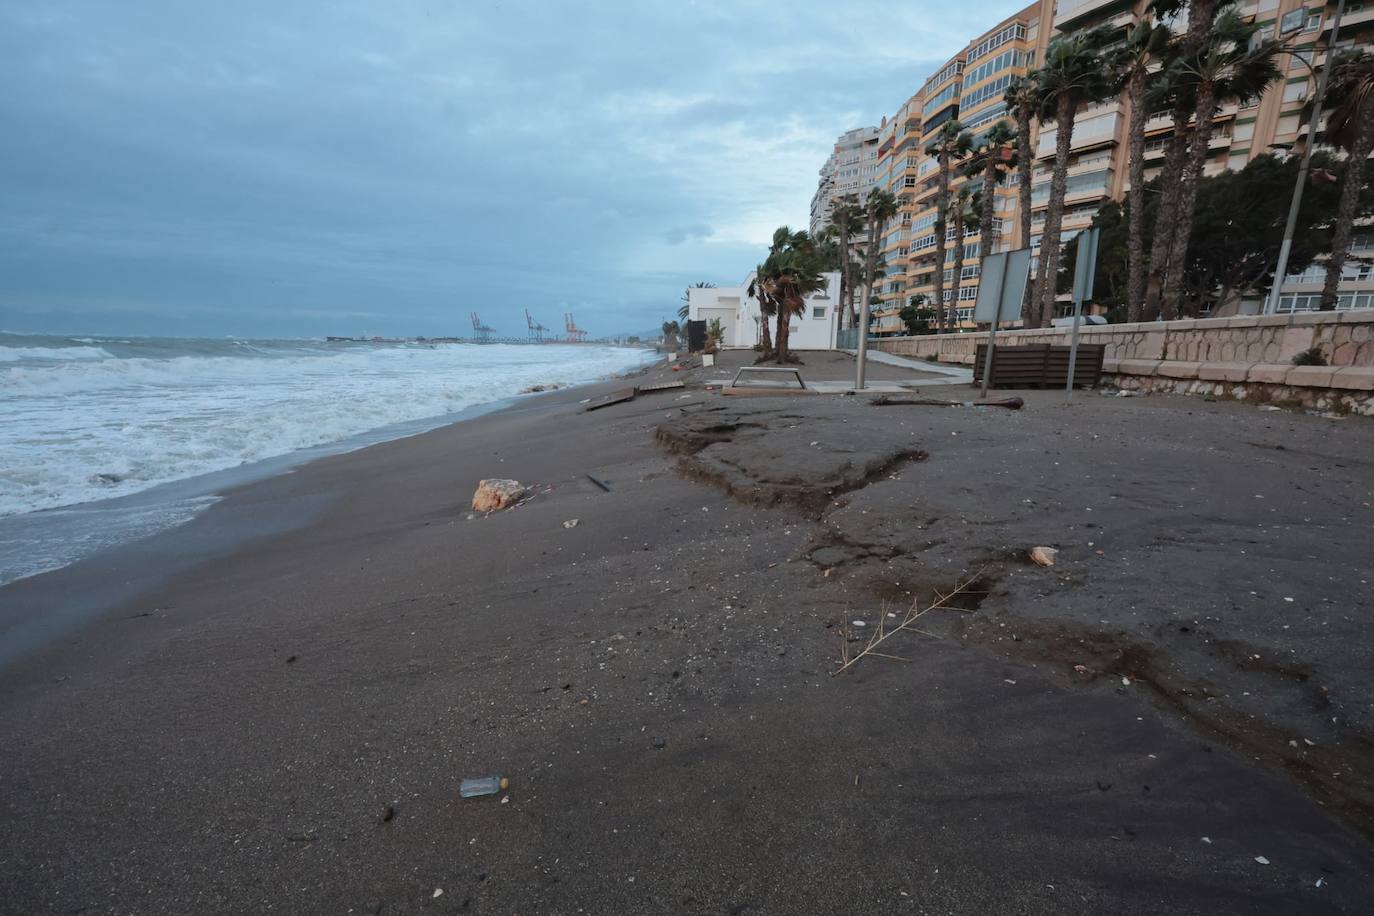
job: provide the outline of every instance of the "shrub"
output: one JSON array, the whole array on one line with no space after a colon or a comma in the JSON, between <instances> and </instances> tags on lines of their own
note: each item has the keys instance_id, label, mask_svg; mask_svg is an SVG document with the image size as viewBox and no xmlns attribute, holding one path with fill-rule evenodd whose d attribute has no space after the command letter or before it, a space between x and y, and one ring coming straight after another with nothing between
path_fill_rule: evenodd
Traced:
<instances>
[{"instance_id":1,"label":"shrub","mask_svg":"<svg viewBox=\"0 0 1374 916\"><path fill-rule=\"evenodd\" d=\"M1319 347L1314 347L1296 354L1292 359L1293 366L1326 366L1327 362Z\"/></svg>"}]
</instances>

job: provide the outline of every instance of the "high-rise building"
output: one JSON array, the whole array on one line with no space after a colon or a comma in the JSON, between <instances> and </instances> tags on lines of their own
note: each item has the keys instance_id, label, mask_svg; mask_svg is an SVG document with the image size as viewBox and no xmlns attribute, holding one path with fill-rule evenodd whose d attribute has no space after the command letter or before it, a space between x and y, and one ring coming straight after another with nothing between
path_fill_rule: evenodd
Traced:
<instances>
[{"instance_id":1,"label":"high-rise building","mask_svg":"<svg viewBox=\"0 0 1374 916\"><path fill-rule=\"evenodd\" d=\"M1226 169L1238 170L1262 154L1300 154L1306 145L1311 100L1331 37L1335 5L1309 0L1251 0L1236 6L1237 12L1261 26L1256 40L1283 38L1292 49L1277 61L1285 76L1258 98L1243 103L1225 99L1216 113L1204 175L1215 175ZM1068 195L1065 202L1064 234L1066 239L1089 225L1103 201L1123 199L1129 186L1128 154L1129 102L1125 97L1079 112L1073 134ZM1054 30L1063 34L1103 24L1129 28L1148 14L1148 0L1059 0L1054 17ZM1302 273L1285 278L1278 306L1281 312L1316 308L1326 268L1316 263ZM1347 0L1336 44L1337 49L1374 46L1374 9L1359 0ZM1147 119L1145 135L1145 180L1158 176L1173 129L1170 112L1158 112ZM1039 132L1033 233L1043 225L1056 132L1051 124ZM1374 307L1374 282L1367 263L1348 263L1338 307ZM1374 233L1358 233L1353 244L1358 249L1374 249ZM1263 303L1256 301L1230 303L1226 311L1258 311Z\"/></svg>"},{"instance_id":2,"label":"high-rise building","mask_svg":"<svg viewBox=\"0 0 1374 916\"><path fill-rule=\"evenodd\" d=\"M1012 80L1037 66L1054 37L1105 23L1127 28L1149 13L1147 0L1039 0L978 35L934 72L874 133L874 184L891 190L899 202L899 213L884 229L879 248L884 275L876 294L883 302L874 309L876 333L900 333L899 309L918 293L932 301L936 269L942 270L946 303L955 293L953 272L958 244L965 251L958 292L960 318L968 322L977 293L980 253L985 243L995 251L1028 245L1038 251L1055 151L1056 124L1033 124L1034 168L1030 238L1022 238L1014 174L996 193L997 237L983 241L976 224L966 227L964 239L953 239L953 226L947 226L945 264L936 265L934 228L939 181L938 162L924 151L941 125L954 118L977 139L1001 119L1014 126L1003 97ZM1334 7L1317 0L1251 0L1237 9L1261 24L1260 40L1282 35L1292 48L1279 59L1285 78L1251 103L1225 102L1217 112L1205 174L1244 167L1252 158L1267 153L1300 154L1305 144L1310 97L1330 39ZM1128 186L1129 103L1124 97L1078 111L1072 141L1062 238L1065 242L1090 224L1104 201L1124 199ZM1374 11L1365 0L1347 0L1337 45L1339 49L1374 46ZM1319 264L1285 279L1279 307L1282 312L1315 307L1324 272ZM1338 307L1374 307L1374 281L1368 261L1352 261L1347 268ZM1146 121L1146 180L1158 175L1172 127L1170 114L1164 111ZM1356 253L1374 253L1374 226L1358 231L1352 246ZM1228 304L1228 309L1258 310L1260 301ZM956 173L950 182L953 193L966 181Z\"/></svg>"},{"instance_id":3,"label":"high-rise building","mask_svg":"<svg viewBox=\"0 0 1374 916\"><path fill-rule=\"evenodd\" d=\"M851 194L861 200L873 185L877 166L877 140L879 127L863 127L849 130L838 137L832 152L821 169L817 190L812 198L809 229L813 236L828 226L835 199Z\"/></svg>"},{"instance_id":4,"label":"high-rise building","mask_svg":"<svg viewBox=\"0 0 1374 916\"><path fill-rule=\"evenodd\" d=\"M899 204L899 214L885 234L881 248L885 274L878 294L882 300L874 330L879 333L897 333L903 330L897 312L912 296L923 295L933 306L936 269L942 270L945 302L957 294L961 319L970 320L978 285L981 238L976 220L965 227L964 238L956 241L952 224L946 227L945 264L936 265L934 225L937 219L940 177L937 158L925 152L941 126L956 118L978 143L996 122L1011 121L1004 98L1011 80L1028 72L1042 54L1048 25L1042 21L1043 3L1035 3L994 25L942 65L902 107L892 120L897 125L890 145L885 137L879 144L879 166ZM988 240L990 248L1018 247L1026 243L1019 238L1015 184L1009 181L995 191L996 239ZM964 256L956 294L954 272L958 244L963 246ZM951 176L951 194L956 193L966 180L955 170Z\"/></svg>"}]
</instances>

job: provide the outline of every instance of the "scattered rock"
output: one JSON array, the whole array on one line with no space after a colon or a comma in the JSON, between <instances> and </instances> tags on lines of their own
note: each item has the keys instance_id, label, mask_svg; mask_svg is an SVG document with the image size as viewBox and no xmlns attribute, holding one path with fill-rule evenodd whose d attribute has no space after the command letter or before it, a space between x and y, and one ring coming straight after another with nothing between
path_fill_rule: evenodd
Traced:
<instances>
[{"instance_id":1,"label":"scattered rock","mask_svg":"<svg viewBox=\"0 0 1374 916\"><path fill-rule=\"evenodd\" d=\"M1270 861L1263 855L1254 857L1254 861L1262 865L1269 865Z\"/></svg>"},{"instance_id":2,"label":"scattered rock","mask_svg":"<svg viewBox=\"0 0 1374 916\"><path fill-rule=\"evenodd\" d=\"M574 518L574 519L565 520L561 525L566 529L571 529L576 527L579 523L579 519Z\"/></svg>"},{"instance_id":3,"label":"scattered rock","mask_svg":"<svg viewBox=\"0 0 1374 916\"><path fill-rule=\"evenodd\" d=\"M516 503L526 492L526 488L517 481L509 479L485 479L480 481L472 501L472 509L477 512L489 512L502 510Z\"/></svg>"},{"instance_id":4,"label":"scattered rock","mask_svg":"<svg viewBox=\"0 0 1374 916\"><path fill-rule=\"evenodd\" d=\"M286 659L286 663L290 664L296 662L299 656L293 654Z\"/></svg>"},{"instance_id":5,"label":"scattered rock","mask_svg":"<svg viewBox=\"0 0 1374 916\"><path fill-rule=\"evenodd\" d=\"M1029 552L1029 556L1032 561L1038 565L1044 567L1053 567L1059 550L1045 546L1035 546Z\"/></svg>"},{"instance_id":6,"label":"scattered rock","mask_svg":"<svg viewBox=\"0 0 1374 916\"><path fill-rule=\"evenodd\" d=\"M655 737L652 742L654 748L658 749L662 749L666 747L666 738L662 737Z\"/></svg>"},{"instance_id":7,"label":"scattered rock","mask_svg":"<svg viewBox=\"0 0 1374 916\"><path fill-rule=\"evenodd\" d=\"M436 888L432 894L432 898L437 898L443 895L444 892L442 888Z\"/></svg>"},{"instance_id":8,"label":"scattered rock","mask_svg":"<svg viewBox=\"0 0 1374 916\"><path fill-rule=\"evenodd\" d=\"M384 808L381 819L385 823L389 822L395 817L395 810L393 806L388 805Z\"/></svg>"}]
</instances>

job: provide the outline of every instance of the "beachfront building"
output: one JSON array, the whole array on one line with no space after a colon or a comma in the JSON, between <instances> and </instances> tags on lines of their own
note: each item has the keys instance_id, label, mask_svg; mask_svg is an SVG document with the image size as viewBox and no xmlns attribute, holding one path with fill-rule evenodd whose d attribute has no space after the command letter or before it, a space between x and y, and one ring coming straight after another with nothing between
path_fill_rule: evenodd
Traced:
<instances>
[{"instance_id":1,"label":"beachfront building","mask_svg":"<svg viewBox=\"0 0 1374 916\"><path fill-rule=\"evenodd\" d=\"M751 271L739 285L689 289L689 320L720 320L724 334L723 346L729 348L751 348L759 344L761 314L757 298L747 295L756 272ZM789 347L796 350L819 350L834 349L839 308L840 273L836 271L824 274L825 288L808 297L802 314L793 316L789 326Z\"/></svg>"},{"instance_id":2,"label":"beachfront building","mask_svg":"<svg viewBox=\"0 0 1374 916\"><path fill-rule=\"evenodd\" d=\"M831 154L821 168L818 186L811 203L809 230L813 236L819 234L829 223L834 200L850 194L861 200L874 184L877 165L877 150L879 127L862 127L849 130L838 137Z\"/></svg>"},{"instance_id":3,"label":"beachfront building","mask_svg":"<svg viewBox=\"0 0 1374 916\"><path fill-rule=\"evenodd\" d=\"M897 148L910 144L895 164L903 166L903 192L911 195L898 220L910 222L910 244L887 250L888 280L883 294L888 304L899 308L918 294L933 308L937 270L942 274L942 308L948 309L954 297L960 322L970 324L979 284L980 254L1025 245L1018 235L1018 204L1014 181L995 189L994 238L981 239L976 218L966 224L962 238L956 238L952 219L947 220L943 263L937 264L935 225L937 221L940 177L937 159L924 151L944 123L956 119L974 139L974 147L1000 121L1012 126L1004 96L1012 80L1027 73L1042 56L1048 33L1043 14L1046 5L1036 2L975 37L926 81L917 97L923 104L907 119L905 139ZM955 172L949 185L952 198L967 181ZM959 278L955 279L956 262L961 261Z\"/></svg>"},{"instance_id":4,"label":"beachfront building","mask_svg":"<svg viewBox=\"0 0 1374 916\"><path fill-rule=\"evenodd\" d=\"M1313 67L1323 63L1332 31L1334 6L1311 0L1253 0L1237 5L1238 13L1262 25L1258 39L1283 38L1294 50L1279 59L1285 77L1257 99L1241 103L1226 100L1217 110L1204 175L1215 175L1226 169L1240 170L1255 157L1266 154L1300 155L1306 144L1311 97L1317 85ZM1065 241L1089 224L1103 202L1123 199L1128 188L1128 150L1129 102L1123 97L1079 113L1074 133L1064 220ZM1149 12L1146 0L1132 3L1119 0L1060 0L1054 14L1054 30L1064 33L1105 24L1129 29ZM1325 269L1318 264L1287 278L1281 291L1280 312L1316 309ZM1374 47L1374 8L1355 0L1347 3L1337 42L1338 48ZM1161 111L1146 122L1145 180L1154 178L1163 166L1165 149L1173 132L1170 113ZM1039 132L1033 232L1042 225L1056 138L1053 125ZM1341 290L1340 307L1371 307L1374 287L1368 264L1349 262ZM1259 299L1227 303L1216 315L1261 311L1264 303ZM1374 244L1374 230L1354 238L1355 254L1368 257Z\"/></svg>"},{"instance_id":5,"label":"beachfront building","mask_svg":"<svg viewBox=\"0 0 1374 916\"><path fill-rule=\"evenodd\" d=\"M872 332L882 335L904 333L897 311L919 293L933 306L935 271L941 270L946 304L955 295L953 270L959 247L964 255L957 296L961 323L971 327L971 310L977 295L981 252L1030 246L1037 255L1047 208L1056 137L1055 124L1033 124L1034 170L1029 238L1023 238L1014 174L997 192L996 238L981 240L976 225L966 227L964 239L953 239L953 225L946 227L945 262L936 265L934 226L937 216L938 164L925 150L942 124L955 118L977 138L1001 120L1015 128L1003 96L1012 80L1034 68L1054 37L1106 23L1128 29L1147 13L1149 0L1040 0L995 24L942 64L876 131L875 186L889 188L899 201L899 213L881 232L880 259L883 275L876 291ZM1334 9L1318 0L1251 0L1237 8L1263 25L1262 38L1285 37L1294 50L1280 61L1286 77L1254 102L1225 104L1218 110L1206 175L1241 167L1262 154L1300 155L1305 142L1310 95L1316 90L1311 64L1324 61ZM1124 199L1128 189L1129 104L1124 97L1078 112L1072 142L1062 239L1065 243L1089 226L1104 201ZM1374 277L1368 259L1374 256L1374 228L1355 233L1351 253L1363 259L1348 262L1338 307L1374 307ZM1348 0L1337 43L1339 48L1374 47L1374 7L1358 0ZM1323 276L1320 264L1286 278L1278 310L1287 312L1316 308ZM1159 174L1172 128L1170 114L1161 112L1146 123L1146 179ZM1227 303L1217 314L1259 311L1264 305L1259 299ZM956 175L950 185L953 194L965 181Z\"/></svg>"}]
</instances>

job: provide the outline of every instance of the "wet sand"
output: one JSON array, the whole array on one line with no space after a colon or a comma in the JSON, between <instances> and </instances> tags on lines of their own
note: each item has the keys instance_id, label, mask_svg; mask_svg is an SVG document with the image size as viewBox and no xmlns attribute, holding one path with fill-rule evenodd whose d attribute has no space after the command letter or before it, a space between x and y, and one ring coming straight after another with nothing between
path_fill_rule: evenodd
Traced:
<instances>
[{"instance_id":1,"label":"wet sand","mask_svg":"<svg viewBox=\"0 0 1374 916\"><path fill-rule=\"evenodd\" d=\"M623 383L532 397L496 414L341 456L241 488L186 528L0 591L56 611L78 595L92 596L88 621L0 673L3 912L1036 913L1361 912L1374 892L1367 786L1374 669L1368 633L1374 425L1191 400L1027 393L1024 412L871 405L865 397L725 398L697 387L715 371L651 372L644 380L686 377L690 385L586 414L577 402ZM836 679L842 635L981 572L971 610L928 615L930 636L899 634L889 642L905 662L870 658ZM505 513L469 517L475 482L496 475L537 486L535 498ZM508 798L459 799L460 778L498 773L511 778ZM848 378L851 360L805 353L807 377ZM1032 542L1061 549L1051 570L1023 562ZM902 368L873 365L869 378L919 380Z\"/></svg>"}]
</instances>

